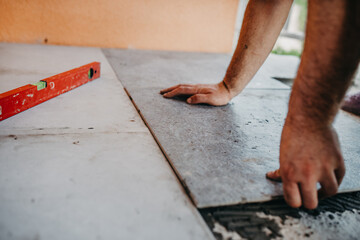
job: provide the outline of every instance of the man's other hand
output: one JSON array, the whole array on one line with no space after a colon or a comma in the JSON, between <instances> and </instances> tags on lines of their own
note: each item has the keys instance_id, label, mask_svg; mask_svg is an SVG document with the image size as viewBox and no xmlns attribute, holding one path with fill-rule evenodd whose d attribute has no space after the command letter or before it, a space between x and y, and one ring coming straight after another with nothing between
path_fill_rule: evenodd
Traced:
<instances>
[{"instance_id":1,"label":"man's other hand","mask_svg":"<svg viewBox=\"0 0 360 240\"><path fill-rule=\"evenodd\" d=\"M186 101L190 104L207 104L215 106L220 106L225 105L232 99L230 92L227 87L222 81L218 84L204 84L190 85L182 84L178 85L165 89L161 90L160 93L166 98L172 98L182 96L189 96Z\"/></svg>"},{"instance_id":2,"label":"man's other hand","mask_svg":"<svg viewBox=\"0 0 360 240\"><path fill-rule=\"evenodd\" d=\"M337 135L335 131L332 127L327 127L312 131L301 129L291 124L285 124L282 134L280 150L280 170L266 173L268 178L276 181L281 179L283 183L283 189L285 201L292 207L300 207L302 204L305 208L312 209L317 207L319 198L327 197L336 194L338 187L342 180L345 173L345 169ZM317 192L317 183L320 182L321 189Z\"/></svg>"}]
</instances>

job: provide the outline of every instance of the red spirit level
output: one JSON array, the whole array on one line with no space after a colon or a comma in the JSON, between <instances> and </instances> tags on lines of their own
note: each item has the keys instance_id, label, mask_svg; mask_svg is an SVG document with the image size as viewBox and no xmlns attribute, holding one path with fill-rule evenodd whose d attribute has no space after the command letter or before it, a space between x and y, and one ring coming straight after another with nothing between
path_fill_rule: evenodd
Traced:
<instances>
[{"instance_id":1,"label":"red spirit level","mask_svg":"<svg viewBox=\"0 0 360 240\"><path fill-rule=\"evenodd\" d=\"M100 77L100 62L94 62L56 75L42 80L34 84L29 84L9 91L4 93L0 94L0 121L1 121L41 103L73 89L88 82Z\"/></svg>"}]
</instances>

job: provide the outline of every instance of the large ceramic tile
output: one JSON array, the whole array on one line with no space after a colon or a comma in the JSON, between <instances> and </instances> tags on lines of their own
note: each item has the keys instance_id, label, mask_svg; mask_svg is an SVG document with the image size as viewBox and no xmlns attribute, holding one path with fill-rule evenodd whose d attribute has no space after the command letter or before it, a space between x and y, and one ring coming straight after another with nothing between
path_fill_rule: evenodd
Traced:
<instances>
[{"instance_id":1,"label":"large ceramic tile","mask_svg":"<svg viewBox=\"0 0 360 240\"><path fill-rule=\"evenodd\" d=\"M215 83L220 82L223 78L231 58L231 56L227 54L199 53L172 52L160 51L118 50L120 49L103 49L104 52L117 75L127 89L135 89L153 87L158 90L181 83L187 83L191 84L198 83ZM289 89L289 87L276 80L274 80L267 69L272 68L266 64L267 68L257 74L246 88L269 89Z\"/></svg>"},{"instance_id":2,"label":"large ceramic tile","mask_svg":"<svg viewBox=\"0 0 360 240\"><path fill-rule=\"evenodd\" d=\"M191 202L184 193L155 142L149 133L83 134L65 134L0 136L0 239L134 239L213 239Z\"/></svg>"},{"instance_id":3,"label":"large ceramic tile","mask_svg":"<svg viewBox=\"0 0 360 240\"><path fill-rule=\"evenodd\" d=\"M9 44L0 43L0 90L4 91L38 81L42 79L80 66L87 63L95 61L101 62L101 77L70 91L0 122L0 134L12 134L28 132L36 134L51 133L90 132L147 131L114 73L100 49L90 48L35 45Z\"/></svg>"},{"instance_id":4,"label":"large ceramic tile","mask_svg":"<svg viewBox=\"0 0 360 240\"><path fill-rule=\"evenodd\" d=\"M282 185L265 179L265 172L278 168L280 134L286 114L289 90L246 90L228 105L223 107L216 107L193 105L189 105L179 100L165 99L152 88L130 91L131 96L170 161L199 208L205 207L234 204L238 203L267 201L282 195ZM337 118L335 126L339 133L345 160L348 171L340 188L340 192L360 189L360 181L358 173L360 169L358 140L360 135L360 122L358 118L341 112Z\"/></svg>"},{"instance_id":5,"label":"large ceramic tile","mask_svg":"<svg viewBox=\"0 0 360 240\"><path fill-rule=\"evenodd\" d=\"M86 64L95 61L103 63L101 67L101 73L102 77L113 77L112 68L106 63L106 59L100 50L96 48L60 46L28 44L22 44L0 43L0 71L1 77L0 88L0 92L8 91L26 84L34 83L42 79Z\"/></svg>"}]
</instances>

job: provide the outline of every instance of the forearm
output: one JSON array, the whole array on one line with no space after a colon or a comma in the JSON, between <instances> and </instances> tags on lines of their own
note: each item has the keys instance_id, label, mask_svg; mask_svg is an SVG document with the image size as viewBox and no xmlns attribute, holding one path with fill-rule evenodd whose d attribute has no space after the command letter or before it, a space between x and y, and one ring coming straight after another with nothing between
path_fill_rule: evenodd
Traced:
<instances>
[{"instance_id":1,"label":"forearm","mask_svg":"<svg viewBox=\"0 0 360 240\"><path fill-rule=\"evenodd\" d=\"M260 0L250 0L247 7L237 46L225 76L224 81L229 90L232 97L234 97L242 91L261 66L271 51L282 28L286 20L292 1L290 0L283 1L273 0L264 1Z\"/></svg>"},{"instance_id":2,"label":"forearm","mask_svg":"<svg viewBox=\"0 0 360 240\"><path fill-rule=\"evenodd\" d=\"M291 123L295 122L297 126L301 126L311 129L315 129L319 127L330 126L332 122L351 80L353 74L359 61L360 51L360 1L332 1L310 0L309 5L308 20L304 50L299 68L298 74L295 81L289 104L289 110L287 119L287 123Z\"/></svg>"}]
</instances>

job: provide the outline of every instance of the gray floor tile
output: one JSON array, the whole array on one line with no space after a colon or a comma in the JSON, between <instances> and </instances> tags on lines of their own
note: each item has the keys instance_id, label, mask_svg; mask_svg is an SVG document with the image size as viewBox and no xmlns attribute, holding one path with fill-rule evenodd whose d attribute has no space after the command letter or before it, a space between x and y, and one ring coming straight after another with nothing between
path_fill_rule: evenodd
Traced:
<instances>
[{"instance_id":1,"label":"gray floor tile","mask_svg":"<svg viewBox=\"0 0 360 240\"><path fill-rule=\"evenodd\" d=\"M231 58L230 54L196 53L153 51L123 50L112 49L102 49L117 75L127 89L134 89L152 87L156 87L160 89L181 83L188 84L200 83L200 84L220 82L223 78ZM272 67L270 64L266 64L264 69L258 73L246 88L281 89L289 89L289 87L282 83L273 79L270 74Z\"/></svg>"},{"instance_id":2,"label":"gray floor tile","mask_svg":"<svg viewBox=\"0 0 360 240\"><path fill-rule=\"evenodd\" d=\"M290 90L280 88L276 90L257 88L249 88L237 97L233 99L229 105L223 107L197 106L191 106L180 100L173 100L165 99L158 93L160 86L169 86L180 82L184 77L189 76L189 80L195 82L199 78L204 80L208 78L202 76L212 76L212 80L218 78L225 65L226 56L213 54L167 53L144 51L105 50L111 64L145 120L198 207L207 207L233 204L238 203L267 201L282 194L281 183L275 183L265 178L265 173L278 167L278 155L281 130L286 115L288 98ZM340 112L335 125L339 133L348 170L340 191L347 191L360 189L358 178L360 149L356 140L360 134L360 125L359 118ZM196 63L189 64L196 57ZM184 68L185 64L194 68Z\"/></svg>"},{"instance_id":3,"label":"gray floor tile","mask_svg":"<svg viewBox=\"0 0 360 240\"><path fill-rule=\"evenodd\" d=\"M204 207L224 205L239 203L265 201L282 194L281 184L265 179L265 172L278 168L278 154L281 130L286 113L289 91L279 90L247 90L233 100L231 104L223 107L197 106L192 106L178 100L169 100L156 93L156 89L142 89L131 93L132 98L171 162L188 188L198 207ZM335 126L338 130L348 171L339 191L346 191L360 189L357 173L360 169L360 163L357 159L360 155L360 149L354 140L358 136L360 123L356 117L341 112L337 118Z\"/></svg>"}]
</instances>

